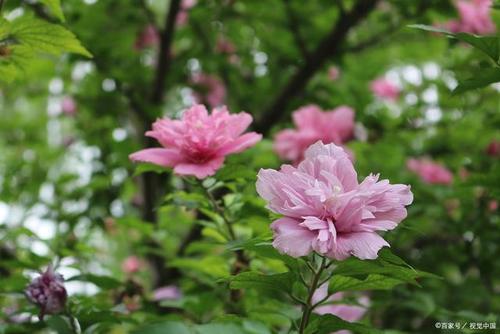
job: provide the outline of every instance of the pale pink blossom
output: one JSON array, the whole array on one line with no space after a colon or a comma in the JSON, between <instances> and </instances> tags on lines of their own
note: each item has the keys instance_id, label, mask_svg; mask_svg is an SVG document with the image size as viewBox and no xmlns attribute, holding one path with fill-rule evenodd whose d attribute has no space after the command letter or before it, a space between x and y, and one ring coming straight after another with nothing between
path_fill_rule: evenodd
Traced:
<instances>
[{"instance_id":1,"label":"pale pink blossom","mask_svg":"<svg viewBox=\"0 0 500 334\"><path fill-rule=\"evenodd\" d=\"M492 4L492 0L458 0L455 4L459 13L460 19L451 23L450 26L452 32L464 32L481 35L494 33L496 31L496 27L492 19L490 13Z\"/></svg>"},{"instance_id":2,"label":"pale pink blossom","mask_svg":"<svg viewBox=\"0 0 500 334\"><path fill-rule=\"evenodd\" d=\"M314 312L321 315L330 314L334 315L348 322L355 322L360 320L366 312L369 305L369 299L365 295L357 299L358 305L343 304L339 303L344 298L344 294L341 292L336 293L327 298L328 294L328 282L320 286L313 294L312 303L315 304L325 299L324 303L317 307ZM345 330L333 332L339 334L347 334L352 332Z\"/></svg>"},{"instance_id":3,"label":"pale pink blossom","mask_svg":"<svg viewBox=\"0 0 500 334\"><path fill-rule=\"evenodd\" d=\"M373 93L378 97L382 99L393 101L397 100L400 94L400 88L394 84L387 79L382 77L375 80L371 82L370 87Z\"/></svg>"},{"instance_id":4,"label":"pale pink blossom","mask_svg":"<svg viewBox=\"0 0 500 334\"><path fill-rule=\"evenodd\" d=\"M499 205L497 200L490 200L488 203L488 209L490 212L494 212L498 209Z\"/></svg>"},{"instance_id":5,"label":"pale pink blossom","mask_svg":"<svg viewBox=\"0 0 500 334\"><path fill-rule=\"evenodd\" d=\"M500 155L500 140L495 140L491 141L486 150L487 154L492 157L499 157Z\"/></svg>"},{"instance_id":6,"label":"pale pink blossom","mask_svg":"<svg viewBox=\"0 0 500 334\"><path fill-rule=\"evenodd\" d=\"M325 113L317 105L309 105L301 108L294 112L292 116L296 129L285 129L276 134L274 145L275 150L282 159L290 161L296 164L302 160L305 150L311 145L320 140L327 144L329 143L342 144L352 137L354 128L354 112L352 108L345 106L341 106Z\"/></svg>"},{"instance_id":7,"label":"pale pink blossom","mask_svg":"<svg viewBox=\"0 0 500 334\"><path fill-rule=\"evenodd\" d=\"M181 298L182 294L180 290L177 286L171 285L167 286L165 286L157 289L153 291L153 301L172 300L177 300Z\"/></svg>"},{"instance_id":8,"label":"pale pink blossom","mask_svg":"<svg viewBox=\"0 0 500 334\"><path fill-rule=\"evenodd\" d=\"M416 159L412 158L407 161L407 168L411 171L418 175L425 182L431 184L441 184L448 185L453 182L453 175L447 168L442 165L425 158L421 159Z\"/></svg>"},{"instance_id":9,"label":"pale pink blossom","mask_svg":"<svg viewBox=\"0 0 500 334\"><path fill-rule=\"evenodd\" d=\"M328 70L328 78L332 81L334 81L338 79L340 75L340 69L336 66L330 66Z\"/></svg>"},{"instance_id":10,"label":"pale pink blossom","mask_svg":"<svg viewBox=\"0 0 500 334\"><path fill-rule=\"evenodd\" d=\"M305 159L296 167L284 164L279 171L271 169L261 169L258 174L257 191L261 197L267 201L267 208L274 212L285 216L274 221L271 226L274 233L273 246L281 252L294 257L306 256L313 251L328 257L340 260L353 256L363 259L375 259L380 248L390 245L375 231L385 231L394 229L407 215L405 207L414 200L409 186L400 184L391 185L388 180L379 180L379 175L369 175L359 184L356 171L346 152L339 146L318 142L305 151Z\"/></svg>"},{"instance_id":11,"label":"pale pink blossom","mask_svg":"<svg viewBox=\"0 0 500 334\"><path fill-rule=\"evenodd\" d=\"M135 44L134 46L136 50L141 50L146 48L153 47L157 46L159 44L160 40L159 32L157 30L154 26L150 24L145 27L144 28L139 34L136 39Z\"/></svg>"},{"instance_id":12,"label":"pale pink blossom","mask_svg":"<svg viewBox=\"0 0 500 334\"><path fill-rule=\"evenodd\" d=\"M192 76L191 82L193 85L195 90L194 94L194 98L196 102L202 104L206 104L213 108L223 105L225 101L226 95L226 89L224 83L220 79L215 76L202 73L199 73Z\"/></svg>"},{"instance_id":13,"label":"pale pink blossom","mask_svg":"<svg viewBox=\"0 0 500 334\"><path fill-rule=\"evenodd\" d=\"M133 255L128 257L123 261L122 266L122 270L127 274L132 274L137 272L141 269L142 265L142 261L136 256Z\"/></svg>"},{"instance_id":14,"label":"pale pink blossom","mask_svg":"<svg viewBox=\"0 0 500 334\"><path fill-rule=\"evenodd\" d=\"M179 26L183 26L187 24L189 17L189 10L196 5L197 1L195 0L182 0L180 4L180 8L178 14L177 12L176 21L176 25Z\"/></svg>"},{"instance_id":15,"label":"pale pink blossom","mask_svg":"<svg viewBox=\"0 0 500 334\"><path fill-rule=\"evenodd\" d=\"M193 175L200 179L213 175L222 165L227 155L244 151L261 140L262 136L254 132L243 134L252 121L252 117L247 113L230 114L226 107L214 109L210 115L204 105L195 105L184 112L181 120L174 120L167 118L157 120L153 125L153 130L146 132L146 136L154 138L164 147L160 148L148 148L130 155L130 160L153 163L165 167L173 168L175 173L179 175Z\"/></svg>"},{"instance_id":16,"label":"pale pink blossom","mask_svg":"<svg viewBox=\"0 0 500 334\"><path fill-rule=\"evenodd\" d=\"M75 101L72 97L68 96L66 96L62 99L61 104L61 109L63 113L70 116L74 116L77 112L77 105Z\"/></svg>"},{"instance_id":17,"label":"pale pink blossom","mask_svg":"<svg viewBox=\"0 0 500 334\"><path fill-rule=\"evenodd\" d=\"M236 46L229 40L223 37L219 37L217 40L216 47L216 52L224 54L233 55L236 51Z\"/></svg>"}]
</instances>

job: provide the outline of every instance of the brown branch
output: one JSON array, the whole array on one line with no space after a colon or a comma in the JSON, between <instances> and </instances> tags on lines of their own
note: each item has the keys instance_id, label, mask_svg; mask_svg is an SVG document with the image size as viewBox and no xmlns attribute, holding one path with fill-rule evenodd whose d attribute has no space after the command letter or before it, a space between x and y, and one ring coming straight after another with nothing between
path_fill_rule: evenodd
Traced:
<instances>
[{"instance_id":1,"label":"brown branch","mask_svg":"<svg viewBox=\"0 0 500 334\"><path fill-rule=\"evenodd\" d=\"M171 0L170 5L165 21L165 26L160 35L160 47L157 59L158 63L152 91L151 102L155 105L160 105L163 100L165 89L166 76L171 64L170 52L175 28L176 18L180 8L180 0Z\"/></svg>"},{"instance_id":2,"label":"brown branch","mask_svg":"<svg viewBox=\"0 0 500 334\"><path fill-rule=\"evenodd\" d=\"M298 22L299 21L292 8L289 0L283 0L284 7L287 15L289 28L295 40L297 47L302 55L303 59L307 59L309 57L309 53L306 46L304 39L303 39L299 29Z\"/></svg>"},{"instance_id":3,"label":"brown branch","mask_svg":"<svg viewBox=\"0 0 500 334\"><path fill-rule=\"evenodd\" d=\"M288 83L279 94L277 97L263 113L256 124L256 130L266 135L273 125L281 119L283 115L289 100L301 92L317 70L320 69L327 60L340 54L342 45L346 38L349 31L368 15L374 8L379 0L359 0L351 11L341 16L329 34L323 39L315 50L306 61L298 70Z\"/></svg>"},{"instance_id":4,"label":"brown branch","mask_svg":"<svg viewBox=\"0 0 500 334\"><path fill-rule=\"evenodd\" d=\"M180 0L172 0L168 11L165 18L165 26L160 35L160 45L157 60L157 65L150 100L152 106L159 106L162 104L165 92L165 86L167 74L170 68L171 62L170 52L174 34L176 18L180 7ZM160 197L162 181L161 176L151 172L142 174L142 189L144 204L142 208L142 218L147 222L155 223L157 219L156 208L157 202ZM166 266L164 257L153 252L148 257L153 264L157 272L156 286L160 286L168 282L171 273ZM143 122L144 130L149 129L151 121L148 117L144 117ZM148 147L154 147L155 141L151 138L147 137L144 144ZM153 241L147 241L148 246L155 248L160 247Z\"/></svg>"}]
</instances>

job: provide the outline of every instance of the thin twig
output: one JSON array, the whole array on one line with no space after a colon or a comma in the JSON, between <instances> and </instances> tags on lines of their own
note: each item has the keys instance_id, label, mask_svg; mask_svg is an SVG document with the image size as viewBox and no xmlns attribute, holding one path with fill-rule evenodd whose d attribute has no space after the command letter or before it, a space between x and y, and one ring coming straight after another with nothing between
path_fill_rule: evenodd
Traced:
<instances>
[{"instance_id":1,"label":"thin twig","mask_svg":"<svg viewBox=\"0 0 500 334\"><path fill-rule=\"evenodd\" d=\"M305 42L301 35L298 23L298 19L290 3L290 0L283 0L283 1L287 16L289 28L295 40L295 42L305 61L309 57L309 53L306 46Z\"/></svg>"},{"instance_id":2,"label":"thin twig","mask_svg":"<svg viewBox=\"0 0 500 334\"><path fill-rule=\"evenodd\" d=\"M306 303L303 308L303 313L300 324L299 329L299 334L303 334L309 322L309 318L313 310L312 300L314 294L318 287L318 283L325 267L326 262L326 258L322 257L321 263L318 270L313 270L314 274L312 278L312 281L308 291L308 297ZM309 263L309 261L306 262Z\"/></svg>"}]
</instances>

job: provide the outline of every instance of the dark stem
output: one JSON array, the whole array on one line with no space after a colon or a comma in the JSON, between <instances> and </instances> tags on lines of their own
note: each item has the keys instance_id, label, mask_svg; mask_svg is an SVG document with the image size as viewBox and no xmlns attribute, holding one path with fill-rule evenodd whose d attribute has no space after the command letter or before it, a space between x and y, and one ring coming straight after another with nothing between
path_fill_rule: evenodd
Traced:
<instances>
[{"instance_id":1,"label":"dark stem","mask_svg":"<svg viewBox=\"0 0 500 334\"><path fill-rule=\"evenodd\" d=\"M217 200L210 191L210 190L203 186L202 182L200 180L200 185L203 189L207 195L214 209L222 218L224 222L229 234L230 240L234 241L238 239L233 228L233 222L229 219L225 213L224 208L220 206ZM231 275L236 275L246 268L249 264L249 260L244 254L243 250L240 249L235 251L236 260L231 269ZM242 294L242 290L231 290L231 295L230 295L232 303L237 303L241 298Z\"/></svg>"},{"instance_id":2,"label":"dark stem","mask_svg":"<svg viewBox=\"0 0 500 334\"><path fill-rule=\"evenodd\" d=\"M308 296L305 304L303 307L303 313L300 324L299 329L299 334L303 334L308 324L310 316L315 306L312 303L313 296L319 285L319 281L322 274L325 268L326 262L326 258L322 257L321 263L319 269L316 271L311 265L313 275L311 284L308 288Z\"/></svg>"},{"instance_id":3,"label":"dark stem","mask_svg":"<svg viewBox=\"0 0 500 334\"><path fill-rule=\"evenodd\" d=\"M282 119L287 105L290 100L302 92L308 82L313 76L316 71L320 69L327 60L337 57L342 51L341 47L351 29L355 26L371 12L377 4L377 0L370 1L364 0L359 0L351 11L340 16L337 22L331 31L320 43L314 51L292 77L289 82L282 90L266 110L264 110L256 125L256 130L261 133L267 134L273 125Z\"/></svg>"},{"instance_id":4,"label":"dark stem","mask_svg":"<svg viewBox=\"0 0 500 334\"><path fill-rule=\"evenodd\" d=\"M170 52L174 34L176 18L180 8L180 0L171 0L168 12L165 19L166 25L160 35L160 47L157 60L158 62L151 100L156 105L161 105L164 96L166 76L171 64Z\"/></svg>"},{"instance_id":5,"label":"dark stem","mask_svg":"<svg viewBox=\"0 0 500 334\"><path fill-rule=\"evenodd\" d=\"M65 313L69 320L70 325L71 329L74 334L81 334L81 328L79 323L76 317L74 317L69 307L67 307Z\"/></svg>"},{"instance_id":6,"label":"dark stem","mask_svg":"<svg viewBox=\"0 0 500 334\"><path fill-rule=\"evenodd\" d=\"M0 0L0 14L3 8L3 6L5 2L5 0Z\"/></svg>"}]
</instances>

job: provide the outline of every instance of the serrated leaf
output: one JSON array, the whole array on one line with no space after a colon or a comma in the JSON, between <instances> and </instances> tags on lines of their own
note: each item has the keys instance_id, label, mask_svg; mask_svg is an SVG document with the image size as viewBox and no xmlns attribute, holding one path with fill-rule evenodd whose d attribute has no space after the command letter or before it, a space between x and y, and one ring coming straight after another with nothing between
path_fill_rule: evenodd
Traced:
<instances>
[{"instance_id":1,"label":"serrated leaf","mask_svg":"<svg viewBox=\"0 0 500 334\"><path fill-rule=\"evenodd\" d=\"M472 78L459 82L458 86L453 90L453 94L459 94L467 91L484 87L488 86L493 83L500 82L500 68L495 68L491 67L493 68L480 69L476 71L476 77Z\"/></svg>"},{"instance_id":2,"label":"serrated leaf","mask_svg":"<svg viewBox=\"0 0 500 334\"><path fill-rule=\"evenodd\" d=\"M255 289L274 290L283 291L288 293L292 291L293 284L296 280L295 274L291 272L276 274L266 275L258 272L252 271L244 272L234 277L230 278L230 289L241 289L250 288Z\"/></svg>"},{"instance_id":3,"label":"serrated leaf","mask_svg":"<svg viewBox=\"0 0 500 334\"><path fill-rule=\"evenodd\" d=\"M93 57L81 44L73 33L60 25L49 23L45 21L30 17L22 17L11 22L9 32L9 37L15 39L16 44L21 44L29 47L38 52L44 52L57 55L61 54L65 52L70 52L82 55L88 57Z\"/></svg>"},{"instance_id":4,"label":"serrated leaf","mask_svg":"<svg viewBox=\"0 0 500 334\"><path fill-rule=\"evenodd\" d=\"M65 20L64 13L63 13L60 0L39 0L40 2L41 3L48 7L53 15L57 17L60 21L64 22Z\"/></svg>"}]
</instances>

